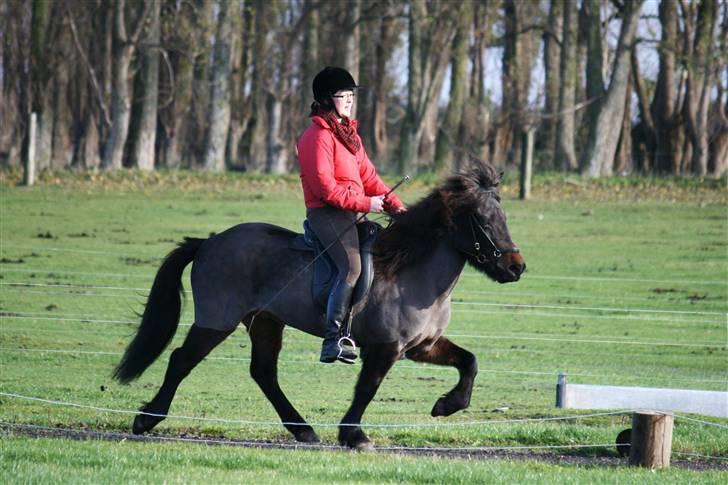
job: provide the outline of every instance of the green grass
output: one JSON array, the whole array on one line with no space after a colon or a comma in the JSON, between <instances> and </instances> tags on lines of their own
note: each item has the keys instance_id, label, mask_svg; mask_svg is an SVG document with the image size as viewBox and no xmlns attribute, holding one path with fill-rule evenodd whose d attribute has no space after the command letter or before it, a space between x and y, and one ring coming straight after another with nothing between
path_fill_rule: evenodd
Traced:
<instances>
[{"instance_id":1,"label":"green grass","mask_svg":"<svg viewBox=\"0 0 728 485\"><path fill-rule=\"evenodd\" d=\"M9 478L21 477L28 482L61 483L283 483L311 484L320 483L437 483L460 484L485 483L667 483L722 483L728 474L715 471L694 472L672 468L655 472L623 467L562 466L532 461L510 460L477 460L403 456L394 454L355 454L351 452L296 450L263 450L173 443L97 442L82 442L14 437L3 437L3 459L0 463L1 474Z\"/></svg>"},{"instance_id":2,"label":"green grass","mask_svg":"<svg viewBox=\"0 0 728 485\"><path fill-rule=\"evenodd\" d=\"M455 384L457 371L402 361L395 366L363 418L376 445L442 446L447 447L613 444L616 433L631 426L628 413L553 422L497 423L504 420L582 415L589 412L554 409L554 390L558 372L566 372L573 383L726 390L726 314L728 310L728 218L724 182L560 182L551 175L535 185L532 201L516 201L517 188L506 184L503 194L511 232L526 259L529 270L517 284L496 285L468 268L454 294L453 316L447 335L477 355L480 369L469 410L438 421L428 415L435 400ZM305 211L296 177L122 172L114 174L44 174L35 188L17 187L13 176L0 176L0 392L128 412L152 397L161 381L168 353L131 386L119 386L109 376L127 344L160 259L184 236L203 237L243 221L267 221L298 230ZM135 481L158 481L153 477L219 476L221 481L234 481L225 460L286 462L285 470L336 464L344 455L353 469L368 469L381 460L380 475L363 474L361 481L397 481L397 466L412 472L411 481L427 481L413 470L450 470L452 481L492 481L506 475L511 481L542 480L559 467L544 464L447 462L446 466L434 459L281 452L128 443L108 471ZM221 418L230 422L170 419L159 425L158 431L248 439L290 439L267 400L248 376L249 341L241 329L219 347L181 386L170 412L178 416ZM336 441L336 424L348 407L359 366L318 365L319 340L288 328L285 333L279 375L286 394L327 443ZM7 422L120 431L128 430L132 415L0 396L0 420ZM57 440L3 439L4 472L28 481L55 481L51 462L58 449ZM676 452L728 456L728 430L677 418L673 446ZM640 480L649 476L636 471L567 468L573 481ZM430 189L432 180L421 179L402 188L402 199L412 203ZM106 481L83 478L95 465L72 460L67 466L79 468L79 481ZM597 447L563 452L614 456L614 448ZM134 470L132 464L144 459L145 450L160 461L158 465ZM189 455L189 472L171 470L184 462L173 457L179 451ZM105 463L115 446L101 442L97 461ZM67 447L79 456L98 444L74 443ZM182 325L192 323L191 298L183 311ZM19 462L22 454L49 458ZM311 472L311 482L332 480ZM185 336L182 326L170 350ZM207 465L207 457L219 453L222 458ZM700 418L726 426L728 420Z\"/></svg>"}]
</instances>

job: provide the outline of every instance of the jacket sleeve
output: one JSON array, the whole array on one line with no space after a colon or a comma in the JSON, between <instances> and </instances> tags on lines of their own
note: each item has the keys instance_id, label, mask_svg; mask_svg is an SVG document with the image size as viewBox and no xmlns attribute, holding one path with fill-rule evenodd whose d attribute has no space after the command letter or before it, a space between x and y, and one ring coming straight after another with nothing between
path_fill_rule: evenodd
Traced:
<instances>
[{"instance_id":1,"label":"jacket sleeve","mask_svg":"<svg viewBox=\"0 0 728 485\"><path fill-rule=\"evenodd\" d=\"M377 174L373 164L369 158L365 150L362 145L361 152L362 159L360 162L360 176L367 196L385 195L390 189L381 179ZM405 207L400 199L393 193L387 197L388 205L393 213Z\"/></svg>"},{"instance_id":2,"label":"jacket sleeve","mask_svg":"<svg viewBox=\"0 0 728 485\"><path fill-rule=\"evenodd\" d=\"M333 135L323 130L318 130L302 138L299 144L299 158L302 178L314 195L326 204L346 210L361 212L368 212L370 208L370 198L365 195L352 193L347 184L337 182L335 177L334 160L334 144Z\"/></svg>"}]
</instances>

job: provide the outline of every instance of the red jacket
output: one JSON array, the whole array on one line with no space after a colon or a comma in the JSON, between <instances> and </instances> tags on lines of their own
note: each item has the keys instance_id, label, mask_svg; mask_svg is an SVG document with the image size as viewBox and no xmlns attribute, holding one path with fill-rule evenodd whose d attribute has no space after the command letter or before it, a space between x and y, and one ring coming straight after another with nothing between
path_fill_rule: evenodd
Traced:
<instances>
[{"instance_id":1,"label":"red jacket","mask_svg":"<svg viewBox=\"0 0 728 485\"><path fill-rule=\"evenodd\" d=\"M354 155L336 138L326 121L321 116L313 116L311 125L299 139L297 147L305 204L307 208L319 208L329 206L357 212L370 212L370 197L385 194L390 190L379 177L360 140L360 150ZM388 211L396 211L403 208L403 204L394 194L390 194L385 205ZM355 131L358 123L353 120Z\"/></svg>"}]
</instances>

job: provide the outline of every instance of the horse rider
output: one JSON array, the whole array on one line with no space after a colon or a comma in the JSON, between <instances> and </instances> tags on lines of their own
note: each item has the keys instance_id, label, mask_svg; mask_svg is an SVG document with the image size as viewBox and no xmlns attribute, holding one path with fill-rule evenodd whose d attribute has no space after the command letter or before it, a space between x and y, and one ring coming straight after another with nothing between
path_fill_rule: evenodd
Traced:
<instances>
[{"instance_id":1,"label":"horse rider","mask_svg":"<svg viewBox=\"0 0 728 485\"><path fill-rule=\"evenodd\" d=\"M355 223L359 213L383 212L392 214L406 210L395 194L386 195L390 189L379 177L363 146L357 130L358 122L350 118L358 85L348 71L339 67L326 67L315 76L312 87L314 100L311 106L311 124L298 140L297 150L307 218L311 228L333 261L338 271L338 277L332 286L327 305L324 337L320 358L320 362L331 363L338 359L351 364L357 356L350 351L341 351L338 338L339 329L349 312L353 290L361 272L359 241Z\"/></svg>"}]
</instances>

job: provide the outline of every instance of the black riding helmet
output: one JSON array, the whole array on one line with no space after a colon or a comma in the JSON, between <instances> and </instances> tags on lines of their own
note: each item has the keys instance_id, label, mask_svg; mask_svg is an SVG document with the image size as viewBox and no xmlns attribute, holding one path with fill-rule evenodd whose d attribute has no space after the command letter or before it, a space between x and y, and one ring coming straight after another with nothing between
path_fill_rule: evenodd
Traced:
<instances>
[{"instance_id":1,"label":"black riding helmet","mask_svg":"<svg viewBox=\"0 0 728 485\"><path fill-rule=\"evenodd\" d=\"M356 83L354 79L348 71L342 68L329 66L320 71L314 78L312 86L314 98L319 104L326 105L330 103L330 96L341 90L353 90L359 87Z\"/></svg>"}]
</instances>

